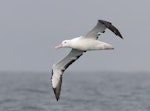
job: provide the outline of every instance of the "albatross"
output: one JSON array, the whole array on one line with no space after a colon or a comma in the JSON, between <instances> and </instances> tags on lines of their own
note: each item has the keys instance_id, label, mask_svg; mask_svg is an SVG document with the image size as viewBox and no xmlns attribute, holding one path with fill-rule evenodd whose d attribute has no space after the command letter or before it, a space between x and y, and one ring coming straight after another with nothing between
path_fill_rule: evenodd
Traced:
<instances>
[{"instance_id":1,"label":"albatross","mask_svg":"<svg viewBox=\"0 0 150 111\"><path fill-rule=\"evenodd\" d=\"M97 24L96 25L93 29L83 36L77 37L69 40L65 40L63 41L57 46L54 48L71 48L71 50L69 54L60 61L57 63L53 65L52 70L51 83L52 81L52 87L57 101L59 100L60 96L62 81L62 76L65 70L74 62L82 55L83 55L84 52L92 50L109 50L114 49L111 44L106 43L98 40L98 38L102 32L103 34L107 28L113 32L116 35L122 39L123 39L123 37L117 28L110 22L103 20L98 20Z\"/></svg>"}]
</instances>

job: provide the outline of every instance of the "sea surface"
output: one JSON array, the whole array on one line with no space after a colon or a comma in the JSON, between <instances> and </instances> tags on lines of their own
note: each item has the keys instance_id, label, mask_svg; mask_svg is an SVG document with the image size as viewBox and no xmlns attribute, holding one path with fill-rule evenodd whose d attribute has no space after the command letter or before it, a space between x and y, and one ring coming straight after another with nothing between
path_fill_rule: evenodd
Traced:
<instances>
[{"instance_id":1,"label":"sea surface","mask_svg":"<svg viewBox=\"0 0 150 111\"><path fill-rule=\"evenodd\" d=\"M89 73L83 72L66 72L63 77L63 81L61 95L60 100L57 102L54 96L53 91L51 85L51 73L22 72L0 72L0 111L150 111L150 73L139 72L137 73L110 72L87 72Z\"/></svg>"}]
</instances>

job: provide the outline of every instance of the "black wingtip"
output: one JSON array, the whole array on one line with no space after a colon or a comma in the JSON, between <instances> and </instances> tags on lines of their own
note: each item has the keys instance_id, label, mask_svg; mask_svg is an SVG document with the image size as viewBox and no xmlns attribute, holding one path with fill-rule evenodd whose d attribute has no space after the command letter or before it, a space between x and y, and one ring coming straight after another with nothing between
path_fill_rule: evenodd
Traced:
<instances>
[{"instance_id":1,"label":"black wingtip","mask_svg":"<svg viewBox=\"0 0 150 111\"><path fill-rule=\"evenodd\" d=\"M57 90L58 89L54 88L53 89L55 96L55 97L58 102L59 98L59 93L58 95Z\"/></svg>"},{"instance_id":2,"label":"black wingtip","mask_svg":"<svg viewBox=\"0 0 150 111\"><path fill-rule=\"evenodd\" d=\"M117 35L122 39L124 39L120 32L119 33L119 29L118 32L115 34Z\"/></svg>"},{"instance_id":3,"label":"black wingtip","mask_svg":"<svg viewBox=\"0 0 150 111\"><path fill-rule=\"evenodd\" d=\"M56 99L58 103L59 98L56 98Z\"/></svg>"},{"instance_id":4,"label":"black wingtip","mask_svg":"<svg viewBox=\"0 0 150 111\"><path fill-rule=\"evenodd\" d=\"M123 37L119 31L116 27L111 24L113 23L103 20L98 20L99 22L103 24L114 33L122 39L125 39Z\"/></svg>"},{"instance_id":5,"label":"black wingtip","mask_svg":"<svg viewBox=\"0 0 150 111\"><path fill-rule=\"evenodd\" d=\"M57 103L59 99L59 98L60 97L56 97Z\"/></svg>"}]
</instances>

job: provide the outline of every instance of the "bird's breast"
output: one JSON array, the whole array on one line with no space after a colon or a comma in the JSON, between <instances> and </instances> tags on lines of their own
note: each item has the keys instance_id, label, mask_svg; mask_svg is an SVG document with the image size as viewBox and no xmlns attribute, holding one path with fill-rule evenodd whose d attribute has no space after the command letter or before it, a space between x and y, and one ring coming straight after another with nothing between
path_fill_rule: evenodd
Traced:
<instances>
[{"instance_id":1,"label":"bird's breast","mask_svg":"<svg viewBox=\"0 0 150 111\"><path fill-rule=\"evenodd\" d=\"M90 39L82 39L84 40L81 39L79 40L77 40L73 42L71 47L75 49L76 49L84 51L89 50L97 50L97 46L99 45L99 41Z\"/></svg>"}]
</instances>

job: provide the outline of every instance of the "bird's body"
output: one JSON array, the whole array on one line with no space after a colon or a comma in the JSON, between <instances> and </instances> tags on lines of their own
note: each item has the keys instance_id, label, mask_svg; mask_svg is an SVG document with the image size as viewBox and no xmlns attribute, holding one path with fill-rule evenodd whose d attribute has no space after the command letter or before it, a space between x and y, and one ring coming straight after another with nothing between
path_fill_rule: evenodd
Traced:
<instances>
[{"instance_id":1,"label":"bird's body","mask_svg":"<svg viewBox=\"0 0 150 111\"><path fill-rule=\"evenodd\" d=\"M97 50L101 50L106 49L105 46L110 46L110 50L112 47L110 44L102 42L98 40L88 38L84 38L84 36L79 36L81 37L77 37L70 40L67 40L69 43L68 47L71 48L76 49L82 51Z\"/></svg>"},{"instance_id":2,"label":"bird's body","mask_svg":"<svg viewBox=\"0 0 150 111\"><path fill-rule=\"evenodd\" d=\"M61 88L62 80L62 76L65 70L74 62L85 52L91 50L104 50L113 49L112 45L109 44L101 41L97 40L100 34L100 33L104 33L106 28L110 29L113 33L117 35L121 38L123 39L122 35L121 34L118 29L109 22L107 21L102 20L98 20L98 22L96 26L84 36L77 37L69 40L65 40L59 45L55 47L58 48L63 48L61 47L68 48L72 48L71 52L63 59L57 63L53 65L52 71L52 75L51 79L52 81L52 85L56 99L59 100Z\"/></svg>"}]
</instances>

